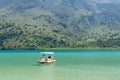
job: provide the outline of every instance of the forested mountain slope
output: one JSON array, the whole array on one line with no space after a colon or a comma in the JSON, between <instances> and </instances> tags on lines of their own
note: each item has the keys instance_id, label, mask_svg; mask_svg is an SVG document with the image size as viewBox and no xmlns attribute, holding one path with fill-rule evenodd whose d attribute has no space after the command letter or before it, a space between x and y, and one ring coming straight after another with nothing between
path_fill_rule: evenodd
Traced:
<instances>
[{"instance_id":1,"label":"forested mountain slope","mask_svg":"<svg viewBox=\"0 0 120 80\"><path fill-rule=\"evenodd\" d=\"M0 49L31 49L52 48L58 48L62 47L69 48L74 48L83 47L81 48L90 47L120 47L120 0L100 0L102 1L96 0L8 0L0 0Z\"/></svg>"}]
</instances>

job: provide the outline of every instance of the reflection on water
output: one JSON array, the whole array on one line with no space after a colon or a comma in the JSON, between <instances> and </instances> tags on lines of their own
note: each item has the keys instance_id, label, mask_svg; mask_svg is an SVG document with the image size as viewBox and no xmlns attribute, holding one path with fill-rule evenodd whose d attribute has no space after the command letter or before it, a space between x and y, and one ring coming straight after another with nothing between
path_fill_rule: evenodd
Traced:
<instances>
[{"instance_id":1,"label":"reflection on water","mask_svg":"<svg viewBox=\"0 0 120 80\"><path fill-rule=\"evenodd\" d=\"M55 73L54 68L55 70L54 65L45 65L41 67L40 68L40 72L39 79L42 80L42 79L45 80L49 80L47 79L51 80L55 80L54 77L55 77Z\"/></svg>"}]
</instances>

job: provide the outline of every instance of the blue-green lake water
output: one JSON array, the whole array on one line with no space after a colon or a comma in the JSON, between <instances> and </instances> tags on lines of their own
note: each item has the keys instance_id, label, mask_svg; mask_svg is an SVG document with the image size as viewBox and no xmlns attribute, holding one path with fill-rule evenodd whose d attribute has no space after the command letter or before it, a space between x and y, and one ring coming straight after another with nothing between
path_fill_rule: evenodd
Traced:
<instances>
[{"instance_id":1,"label":"blue-green lake water","mask_svg":"<svg viewBox=\"0 0 120 80\"><path fill-rule=\"evenodd\" d=\"M55 52L55 56L56 60L57 60L55 64L47 65L39 65L38 66L37 61L40 57L40 52L42 52L45 50L21 50L23 51L17 50L4 50L6 51L1 50L0 53L0 80L120 80L120 50L48 50L54 52Z\"/></svg>"}]
</instances>

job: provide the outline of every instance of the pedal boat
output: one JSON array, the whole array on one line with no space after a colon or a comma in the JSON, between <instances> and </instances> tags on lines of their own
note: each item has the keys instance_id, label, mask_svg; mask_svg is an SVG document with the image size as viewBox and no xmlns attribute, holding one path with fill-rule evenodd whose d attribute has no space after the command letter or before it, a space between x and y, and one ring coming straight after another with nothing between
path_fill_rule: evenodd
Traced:
<instances>
[{"instance_id":1,"label":"pedal boat","mask_svg":"<svg viewBox=\"0 0 120 80\"><path fill-rule=\"evenodd\" d=\"M54 52L41 52L41 54L40 52L41 56L40 60L37 61L38 64L52 64L56 62L56 60L54 58Z\"/></svg>"}]
</instances>

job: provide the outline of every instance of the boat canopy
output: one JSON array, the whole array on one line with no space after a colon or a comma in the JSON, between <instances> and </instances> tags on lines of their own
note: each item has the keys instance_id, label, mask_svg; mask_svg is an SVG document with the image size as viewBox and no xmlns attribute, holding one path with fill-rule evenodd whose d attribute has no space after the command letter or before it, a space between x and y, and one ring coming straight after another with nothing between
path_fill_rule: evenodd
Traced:
<instances>
[{"instance_id":1,"label":"boat canopy","mask_svg":"<svg viewBox=\"0 0 120 80\"><path fill-rule=\"evenodd\" d=\"M40 54L54 54L54 52L40 52Z\"/></svg>"}]
</instances>

